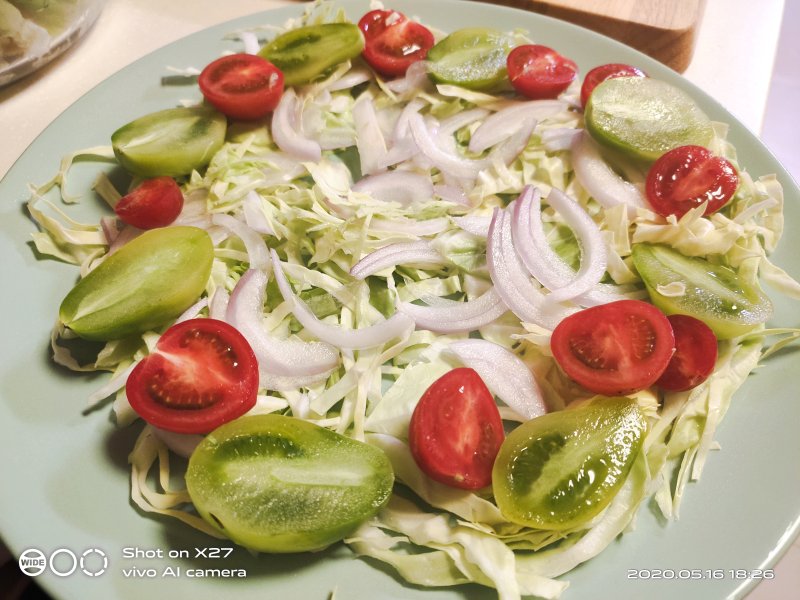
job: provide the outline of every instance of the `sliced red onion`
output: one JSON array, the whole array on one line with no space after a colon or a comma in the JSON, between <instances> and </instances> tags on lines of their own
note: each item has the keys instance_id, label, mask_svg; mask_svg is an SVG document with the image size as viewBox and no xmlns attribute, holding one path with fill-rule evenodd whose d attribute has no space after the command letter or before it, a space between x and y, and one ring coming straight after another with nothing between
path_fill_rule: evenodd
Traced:
<instances>
[{"instance_id":1,"label":"sliced red onion","mask_svg":"<svg viewBox=\"0 0 800 600\"><path fill-rule=\"evenodd\" d=\"M491 112L483 108L475 108L462 111L442 121L441 121L438 132L439 136L443 138L447 136L451 136L464 127L487 116Z\"/></svg>"},{"instance_id":2,"label":"sliced red onion","mask_svg":"<svg viewBox=\"0 0 800 600\"><path fill-rule=\"evenodd\" d=\"M447 184L438 184L434 186L434 194L438 196L443 200L465 206L472 206L466 194L463 189L455 185Z\"/></svg>"},{"instance_id":3,"label":"sliced red onion","mask_svg":"<svg viewBox=\"0 0 800 600\"><path fill-rule=\"evenodd\" d=\"M392 143L396 145L409 138L411 134L410 132L409 121L411 115L416 114L425 106L425 102L419 98L415 98L406 104L396 122L392 136Z\"/></svg>"},{"instance_id":4,"label":"sliced red onion","mask_svg":"<svg viewBox=\"0 0 800 600\"><path fill-rule=\"evenodd\" d=\"M450 343L449 347L466 367L474 369L484 381L491 392L508 406L527 419L531 419L545 414L547 410L541 390L530 369L516 354L495 343L480 339L465 339Z\"/></svg>"},{"instance_id":5,"label":"sliced red onion","mask_svg":"<svg viewBox=\"0 0 800 600\"><path fill-rule=\"evenodd\" d=\"M363 178L351 187L353 191L368 194L377 200L385 202L396 202L406 207L416 202L423 202L432 199L434 191L430 176L403 170L394 170L389 172L372 175Z\"/></svg>"},{"instance_id":6,"label":"sliced red onion","mask_svg":"<svg viewBox=\"0 0 800 600\"><path fill-rule=\"evenodd\" d=\"M501 143L495 146L490 153L488 159L493 164L499 162L505 165L509 165L515 158L521 154L526 147L534 131L536 125L536 121L532 119L527 119L519 124L518 129L505 140Z\"/></svg>"},{"instance_id":7,"label":"sliced red onion","mask_svg":"<svg viewBox=\"0 0 800 600\"><path fill-rule=\"evenodd\" d=\"M469 144L470 151L479 153L505 140L517 131L523 122L534 121L534 127L537 120L543 119L558 113L566 109L566 104L557 100L535 100L533 101L521 102L500 110L488 117L472 135Z\"/></svg>"},{"instance_id":8,"label":"sliced red onion","mask_svg":"<svg viewBox=\"0 0 800 600\"><path fill-rule=\"evenodd\" d=\"M126 385L128 377L135 367L137 366L138 362L135 362L128 367L123 371L115 375L100 388L91 394L88 398L88 406L91 407L104 400L121 389Z\"/></svg>"},{"instance_id":9,"label":"sliced red onion","mask_svg":"<svg viewBox=\"0 0 800 600\"><path fill-rule=\"evenodd\" d=\"M258 360L262 386L271 389L286 389L274 387L277 381L281 385L299 380L304 386L323 380L339 365L339 352L329 344L318 342L308 342L275 338L266 331L263 324L263 310L267 280L267 274L263 270L249 269L240 279L231 295L226 314L226 321L238 329L251 345Z\"/></svg>"},{"instance_id":10,"label":"sliced red onion","mask_svg":"<svg viewBox=\"0 0 800 600\"><path fill-rule=\"evenodd\" d=\"M208 306L208 298L202 298L188 308L176 319L175 324L179 323L196 318L199 314L202 309Z\"/></svg>"},{"instance_id":11,"label":"sliced red onion","mask_svg":"<svg viewBox=\"0 0 800 600\"><path fill-rule=\"evenodd\" d=\"M273 271L280 291L285 301L291 305L293 314L306 330L319 339L341 348L352 349L360 349L381 346L393 339L405 337L414 329L414 321L408 316L399 312L380 323L355 330L327 324L319 320L305 303L295 295L285 275L277 253L271 249Z\"/></svg>"},{"instance_id":12,"label":"sliced red onion","mask_svg":"<svg viewBox=\"0 0 800 600\"><path fill-rule=\"evenodd\" d=\"M522 321L535 324L551 330L566 316L574 311L558 305L548 305L541 290L531 282L530 276L521 263L513 246L510 217L504 210L496 208L487 239L487 263L492 280L498 293L505 303Z\"/></svg>"},{"instance_id":13,"label":"sliced red onion","mask_svg":"<svg viewBox=\"0 0 800 600\"><path fill-rule=\"evenodd\" d=\"M389 81L385 84L388 89L396 94L405 94L412 91L424 89L429 81L427 74L427 63L424 61L418 61L411 64L408 68L404 77Z\"/></svg>"},{"instance_id":14,"label":"sliced red onion","mask_svg":"<svg viewBox=\"0 0 800 600\"><path fill-rule=\"evenodd\" d=\"M192 434L182 434L169 431L151 426L155 435L174 453L185 458L189 458L195 449L203 440L205 436Z\"/></svg>"},{"instance_id":15,"label":"sliced red onion","mask_svg":"<svg viewBox=\"0 0 800 600\"><path fill-rule=\"evenodd\" d=\"M103 233L107 245L111 245L119 234L120 228L120 221L114 217L105 216L100 218L100 223Z\"/></svg>"},{"instance_id":16,"label":"sliced red onion","mask_svg":"<svg viewBox=\"0 0 800 600\"><path fill-rule=\"evenodd\" d=\"M618 176L613 170L602 158L595 142L590 138L588 133L584 132L581 136L576 136L572 146L572 158L576 177L583 188L599 203L606 208L610 208L619 204L625 204L628 208L628 213L631 218L636 216L637 208L648 208L646 200L640 190L634 185Z\"/></svg>"},{"instance_id":17,"label":"sliced red onion","mask_svg":"<svg viewBox=\"0 0 800 600\"><path fill-rule=\"evenodd\" d=\"M541 139L546 150L552 152L569 150L577 137L581 135L583 130L579 129L563 127L565 128L552 128L541 131Z\"/></svg>"},{"instance_id":18,"label":"sliced red onion","mask_svg":"<svg viewBox=\"0 0 800 600\"><path fill-rule=\"evenodd\" d=\"M356 86L371 80L372 76L371 72L365 68L355 67L351 69L344 75L333 83L328 89L331 91L338 91L352 88Z\"/></svg>"},{"instance_id":19,"label":"sliced red onion","mask_svg":"<svg viewBox=\"0 0 800 600\"><path fill-rule=\"evenodd\" d=\"M107 257L113 254L126 244L145 232L131 225L124 225L109 247Z\"/></svg>"},{"instance_id":20,"label":"sliced red onion","mask_svg":"<svg viewBox=\"0 0 800 600\"><path fill-rule=\"evenodd\" d=\"M209 304L209 317L218 320L226 320L226 314L230 296L224 287L217 287L215 290L213 295Z\"/></svg>"},{"instance_id":21,"label":"sliced red onion","mask_svg":"<svg viewBox=\"0 0 800 600\"><path fill-rule=\"evenodd\" d=\"M356 134L356 142L361 162L361 172L365 175L373 174L381 170L380 163L387 153L386 143L381 131L372 97L367 94L362 94L356 101L352 110Z\"/></svg>"},{"instance_id":22,"label":"sliced red onion","mask_svg":"<svg viewBox=\"0 0 800 600\"><path fill-rule=\"evenodd\" d=\"M354 277L361 280L386 268L398 265L411 265L434 266L441 265L448 262L431 246L430 242L422 240L413 242L391 244L381 248L367 255L351 268L350 274Z\"/></svg>"},{"instance_id":23,"label":"sliced red onion","mask_svg":"<svg viewBox=\"0 0 800 600\"><path fill-rule=\"evenodd\" d=\"M392 146L385 155L376 160L375 166L379 171L387 168L409 160L413 158L419 154L419 150L414 140L409 137Z\"/></svg>"},{"instance_id":24,"label":"sliced red onion","mask_svg":"<svg viewBox=\"0 0 800 600\"><path fill-rule=\"evenodd\" d=\"M413 235L420 237L435 235L444 231L449 227L449 218L443 217L418 221L413 219L403 218L386 219L379 217L375 217L370 222L369 226L370 230L392 232Z\"/></svg>"},{"instance_id":25,"label":"sliced red onion","mask_svg":"<svg viewBox=\"0 0 800 600\"><path fill-rule=\"evenodd\" d=\"M267 246L260 234L249 227L244 223L231 215L221 213L213 215L212 219L213 223L223 227L241 239L244 244L248 254L251 269L265 270L269 268L269 258Z\"/></svg>"},{"instance_id":26,"label":"sliced red onion","mask_svg":"<svg viewBox=\"0 0 800 600\"><path fill-rule=\"evenodd\" d=\"M490 163L485 159L473 160L445 151L438 145L436 136L429 129L421 115L414 113L409 116L408 122L412 136L420 151L431 163L443 172L458 178L465 178L474 179L482 169L487 168Z\"/></svg>"},{"instance_id":27,"label":"sliced red onion","mask_svg":"<svg viewBox=\"0 0 800 600\"><path fill-rule=\"evenodd\" d=\"M271 130L273 139L278 147L287 154L298 160L317 162L321 159L321 148L319 143L302 135L299 125L301 121L298 104L298 99L293 88L288 88L283 94L272 116Z\"/></svg>"},{"instance_id":28,"label":"sliced red onion","mask_svg":"<svg viewBox=\"0 0 800 600\"><path fill-rule=\"evenodd\" d=\"M274 236L275 233L261 208L261 199L255 191L250 191L246 196L242 204L243 212L247 226L254 231L260 234Z\"/></svg>"},{"instance_id":29,"label":"sliced red onion","mask_svg":"<svg viewBox=\"0 0 800 600\"><path fill-rule=\"evenodd\" d=\"M505 313L508 309L493 287L475 300L465 302L449 301L442 299L437 300L435 305L423 306L410 303L402 303L398 304L398 310L413 318L417 329L423 329L439 333L457 333L474 331L491 323Z\"/></svg>"},{"instance_id":30,"label":"sliced red onion","mask_svg":"<svg viewBox=\"0 0 800 600\"><path fill-rule=\"evenodd\" d=\"M488 237L490 227L492 221L492 217L476 216L465 216L461 217L452 217L453 222L460 228L465 231L474 235L485 238Z\"/></svg>"}]
</instances>

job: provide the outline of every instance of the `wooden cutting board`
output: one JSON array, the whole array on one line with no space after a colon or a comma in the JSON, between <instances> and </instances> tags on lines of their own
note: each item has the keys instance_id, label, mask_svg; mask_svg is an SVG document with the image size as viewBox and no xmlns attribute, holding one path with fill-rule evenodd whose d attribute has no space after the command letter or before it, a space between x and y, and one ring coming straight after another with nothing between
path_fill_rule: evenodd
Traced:
<instances>
[{"instance_id":1,"label":"wooden cutting board","mask_svg":"<svg viewBox=\"0 0 800 600\"><path fill-rule=\"evenodd\" d=\"M578 24L623 42L647 54L679 72L683 72L689 65L693 53L696 34L705 5L705 0L484 0L489 2L525 9Z\"/></svg>"}]
</instances>

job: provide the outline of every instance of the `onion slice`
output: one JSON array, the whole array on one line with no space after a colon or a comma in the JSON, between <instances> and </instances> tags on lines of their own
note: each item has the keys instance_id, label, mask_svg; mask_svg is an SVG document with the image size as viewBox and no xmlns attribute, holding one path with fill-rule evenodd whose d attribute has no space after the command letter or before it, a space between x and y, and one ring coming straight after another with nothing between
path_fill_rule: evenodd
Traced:
<instances>
[{"instance_id":1,"label":"onion slice","mask_svg":"<svg viewBox=\"0 0 800 600\"><path fill-rule=\"evenodd\" d=\"M294 293L285 275L277 253L271 249L271 256L274 274L280 291L285 301L289 303L294 315L304 328L321 340L341 348L352 349L360 349L380 346L394 339L405 337L413 330L414 322L409 316L399 312L383 322L360 329L350 330L324 323L318 319L307 305L298 297Z\"/></svg>"},{"instance_id":2,"label":"onion slice","mask_svg":"<svg viewBox=\"0 0 800 600\"><path fill-rule=\"evenodd\" d=\"M287 154L298 160L305 161L317 162L321 159L322 151L319 143L302 135L299 128L300 118L298 112L298 98L293 88L285 90L272 116L271 129L273 139L278 147Z\"/></svg>"},{"instance_id":3,"label":"onion slice","mask_svg":"<svg viewBox=\"0 0 800 600\"><path fill-rule=\"evenodd\" d=\"M495 290L492 288L474 300L464 302L442 300L435 305L425 306L401 302L397 309L413 318L417 329L423 329L439 333L454 333L475 331L491 323L509 310Z\"/></svg>"},{"instance_id":4,"label":"onion slice","mask_svg":"<svg viewBox=\"0 0 800 600\"><path fill-rule=\"evenodd\" d=\"M620 177L602 158L596 143L590 138L588 133L584 133L575 137L572 146L572 157L576 178L583 188L599 203L606 208L610 208L619 204L625 204L628 208L628 215L632 218L636 216L637 208L649 208L642 193L636 186Z\"/></svg>"},{"instance_id":5,"label":"onion slice","mask_svg":"<svg viewBox=\"0 0 800 600\"><path fill-rule=\"evenodd\" d=\"M450 343L449 348L465 366L474 369L484 381L491 392L511 408L525 418L530 419L543 415L547 412L542 392L529 367L517 355L503 347L490 341L479 339L465 339Z\"/></svg>"},{"instance_id":6,"label":"onion slice","mask_svg":"<svg viewBox=\"0 0 800 600\"><path fill-rule=\"evenodd\" d=\"M409 264L429 266L437 266L448 262L431 245L427 240L413 242L390 244L367 255L351 268L350 274L354 277L361 280L383 269L401 264Z\"/></svg>"},{"instance_id":7,"label":"onion slice","mask_svg":"<svg viewBox=\"0 0 800 600\"><path fill-rule=\"evenodd\" d=\"M269 257L266 244L260 234L249 227L244 223L231 215L219 213L212 216L212 222L226 229L241 239L245 246L249 259L251 269L266 270L269 268Z\"/></svg>"},{"instance_id":8,"label":"onion slice","mask_svg":"<svg viewBox=\"0 0 800 600\"><path fill-rule=\"evenodd\" d=\"M368 175L382 170L381 164L387 153L385 140L381 131L373 99L368 93L359 96L353 106L352 112L356 134L356 143L360 158L362 174Z\"/></svg>"},{"instance_id":9,"label":"onion slice","mask_svg":"<svg viewBox=\"0 0 800 600\"><path fill-rule=\"evenodd\" d=\"M396 170L388 172L376 174L365 177L360 180L352 187L352 191L370 194L376 200L387 202L396 202L406 207L416 202L423 202L431 199L434 193L434 189L430 176L408 171Z\"/></svg>"},{"instance_id":10,"label":"onion slice","mask_svg":"<svg viewBox=\"0 0 800 600\"><path fill-rule=\"evenodd\" d=\"M498 293L505 303L522 321L536 324L551 331L564 317L574 311L561 306L547 303L544 295L540 289L531 282L530 276L521 263L513 246L510 216L503 210L496 207L487 239L487 263L492 280Z\"/></svg>"},{"instance_id":11,"label":"onion slice","mask_svg":"<svg viewBox=\"0 0 800 600\"><path fill-rule=\"evenodd\" d=\"M239 280L231 295L226 312L226 321L238 329L251 345L258 360L262 385L271 389L283 389L270 387L269 382L276 378L299 378L306 385L325 379L339 364L339 352L327 343L280 339L269 334L263 326L263 309L267 276L263 270L249 269Z\"/></svg>"},{"instance_id":12,"label":"onion slice","mask_svg":"<svg viewBox=\"0 0 800 600\"><path fill-rule=\"evenodd\" d=\"M533 121L535 127L536 121L553 115L566 109L566 103L556 100L536 100L532 101L521 102L500 110L488 117L476 130L471 137L468 150L478 153L505 140L514 134L524 122Z\"/></svg>"},{"instance_id":13,"label":"onion slice","mask_svg":"<svg viewBox=\"0 0 800 600\"><path fill-rule=\"evenodd\" d=\"M431 163L442 171L454 177L474 179L482 169L487 168L490 164L486 159L472 160L446 151L438 145L436 136L432 134L421 115L417 113L413 113L407 118L412 137L421 152Z\"/></svg>"},{"instance_id":14,"label":"onion slice","mask_svg":"<svg viewBox=\"0 0 800 600\"><path fill-rule=\"evenodd\" d=\"M250 191L245 197L243 201L242 206L245 221L249 228L260 234L274 236L275 232L261 209L261 200L258 194L254 191Z\"/></svg>"}]
</instances>

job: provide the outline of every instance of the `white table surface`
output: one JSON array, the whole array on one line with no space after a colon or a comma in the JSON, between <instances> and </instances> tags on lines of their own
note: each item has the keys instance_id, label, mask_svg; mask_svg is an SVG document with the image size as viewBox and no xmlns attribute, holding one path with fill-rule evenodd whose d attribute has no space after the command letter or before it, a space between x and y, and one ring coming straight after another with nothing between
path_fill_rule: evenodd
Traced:
<instances>
[{"instance_id":1,"label":"white table surface","mask_svg":"<svg viewBox=\"0 0 800 600\"><path fill-rule=\"evenodd\" d=\"M302 3L297 0L109 0L96 24L76 46L41 70L0 90L0 179L7 172L36 136L66 108L99 82L144 55L184 36L212 25L245 15L277 7ZM719 101L754 133L761 131L785 0L707 0L704 16L700 26L693 60L684 75ZM775 600L797 597L796 579L792 581L792 574L800 571L800 547L795 544L778 567L776 579L760 585L751 596L760 600Z\"/></svg>"}]
</instances>

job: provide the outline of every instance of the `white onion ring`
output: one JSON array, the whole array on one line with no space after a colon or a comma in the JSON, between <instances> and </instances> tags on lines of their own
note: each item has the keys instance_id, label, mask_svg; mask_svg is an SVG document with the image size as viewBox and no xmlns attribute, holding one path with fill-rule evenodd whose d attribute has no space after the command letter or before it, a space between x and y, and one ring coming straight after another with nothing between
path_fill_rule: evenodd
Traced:
<instances>
[{"instance_id":1,"label":"white onion ring","mask_svg":"<svg viewBox=\"0 0 800 600\"><path fill-rule=\"evenodd\" d=\"M353 277L362 280L371 275L386 268L402 264L433 266L441 265L447 262L430 244L430 242L422 240L413 242L389 244L369 254L363 258L351 268L350 273Z\"/></svg>"},{"instance_id":2,"label":"white onion ring","mask_svg":"<svg viewBox=\"0 0 800 600\"><path fill-rule=\"evenodd\" d=\"M525 418L530 419L543 415L547 410L541 390L528 366L514 353L495 343L480 339L464 339L450 343L449 347L466 367L472 368L478 373L492 393L498 397L508 406Z\"/></svg>"},{"instance_id":3,"label":"white onion ring","mask_svg":"<svg viewBox=\"0 0 800 600\"><path fill-rule=\"evenodd\" d=\"M554 128L543 130L541 134L542 143L546 150L552 152L569 150L577 137L582 134L582 129L577 129L564 127L562 128Z\"/></svg>"},{"instance_id":4,"label":"white onion ring","mask_svg":"<svg viewBox=\"0 0 800 600\"><path fill-rule=\"evenodd\" d=\"M383 322L359 329L345 329L341 327L327 324L320 321L303 301L295 295L283 271L280 261L276 252L271 250L273 270L280 291L285 301L291 305L293 314L305 329L322 341L341 348L352 349L362 349L383 345L393 339L405 337L413 330L414 322L410 317L400 312L396 313Z\"/></svg>"},{"instance_id":5,"label":"white onion ring","mask_svg":"<svg viewBox=\"0 0 800 600\"><path fill-rule=\"evenodd\" d=\"M244 223L231 215L219 213L212 216L212 222L226 229L241 239L245 246L249 259L251 269L266 270L269 268L269 257L266 244L260 234L249 227Z\"/></svg>"},{"instance_id":6,"label":"white onion ring","mask_svg":"<svg viewBox=\"0 0 800 600\"><path fill-rule=\"evenodd\" d=\"M439 333L455 333L475 331L491 323L504 314L508 309L493 287L475 300L465 302L449 301L437 301L436 305L423 306L410 303L402 303L398 304L398 310L413 318L417 329L423 329Z\"/></svg>"},{"instance_id":7,"label":"white onion ring","mask_svg":"<svg viewBox=\"0 0 800 600\"><path fill-rule=\"evenodd\" d=\"M409 66L404 77L386 82L386 87L391 91L397 94L405 94L411 91L421 90L428 84L429 80L427 74L427 63L424 61L416 61Z\"/></svg>"},{"instance_id":8,"label":"white onion ring","mask_svg":"<svg viewBox=\"0 0 800 600\"><path fill-rule=\"evenodd\" d=\"M639 189L634 185L618 176L602 158L595 142L590 138L588 133L584 132L581 136L576 136L572 145L572 157L576 178L583 188L599 203L606 208L610 208L619 204L625 204L628 208L628 215L632 218L636 216L637 208L648 208L647 202Z\"/></svg>"},{"instance_id":9,"label":"white onion ring","mask_svg":"<svg viewBox=\"0 0 800 600\"><path fill-rule=\"evenodd\" d=\"M262 386L272 389L285 389L272 387L276 379L283 382L297 380L302 381L304 386L324 379L339 365L339 352L327 343L280 339L268 334L263 325L263 309L267 275L263 270L249 269L240 279L233 291L226 312L226 321L238 329L251 345L258 360Z\"/></svg>"},{"instance_id":10,"label":"white onion ring","mask_svg":"<svg viewBox=\"0 0 800 600\"><path fill-rule=\"evenodd\" d=\"M520 262L513 245L510 220L510 216L503 210L496 207L487 239L487 263L492 280L498 293L505 303L522 321L535 324L551 330L566 316L575 311L556 305L547 305L544 294L531 281L528 273Z\"/></svg>"},{"instance_id":11,"label":"white onion ring","mask_svg":"<svg viewBox=\"0 0 800 600\"><path fill-rule=\"evenodd\" d=\"M352 190L356 192L367 193L375 199L384 202L396 202L406 207L416 202L423 202L431 199L434 191L430 176L403 170L394 170L389 172L376 174L365 177L352 186Z\"/></svg>"},{"instance_id":12,"label":"white onion ring","mask_svg":"<svg viewBox=\"0 0 800 600\"><path fill-rule=\"evenodd\" d=\"M421 115L414 113L409 116L408 122L411 134L421 153L435 166L443 172L458 178L474 179L478 175L479 171L489 166L489 162L485 159L474 160L465 158L448 152L439 147L436 141L436 136L432 134Z\"/></svg>"},{"instance_id":13,"label":"white onion ring","mask_svg":"<svg viewBox=\"0 0 800 600\"><path fill-rule=\"evenodd\" d=\"M494 147L490 153L488 158L492 163L499 162L507 166L525 149L534 131L536 124L535 119L526 119L520 123L516 131L501 143Z\"/></svg>"},{"instance_id":14,"label":"white onion ring","mask_svg":"<svg viewBox=\"0 0 800 600\"><path fill-rule=\"evenodd\" d=\"M452 135L462 128L489 115L490 111L484 108L475 108L462 111L442 121L439 126L438 135L442 138Z\"/></svg>"},{"instance_id":15,"label":"white onion ring","mask_svg":"<svg viewBox=\"0 0 800 600\"><path fill-rule=\"evenodd\" d=\"M566 109L566 104L557 100L534 100L518 103L500 110L488 117L476 130L471 137L469 145L470 151L478 153L505 140L518 130L521 124L526 121L533 121L535 126L536 121L553 115Z\"/></svg>"},{"instance_id":16,"label":"white onion ring","mask_svg":"<svg viewBox=\"0 0 800 600\"><path fill-rule=\"evenodd\" d=\"M303 161L320 162L322 150L319 143L304 136L299 132L300 117L298 113L298 99L293 88L285 90L272 116L271 129L273 139L278 147L287 154L298 160Z\"/></svg>"},{"instance_id":17,"label":"white onion ring","mask_svg":"<svg viewBox=\"0 0 800 600\"><path fill-rule=\"evenodd\" d=\"M208 298L202 298L196 302L188 308L175 320L175 324L179 323L196 318L199 314L202 309L208 306Z\"/></svg>"},{"instance_id":18,"label":"white onion ring","mask_svg":"<svg viewBox=\"0 0 800 600\"><path fill-rule=\"evenodd\" d=\"M351 69L344 75L330 85L328 89L331 91L337 91L349 89L368 81L373 77L369 69L356 67Z\"/></svg>"}]
</instances>

